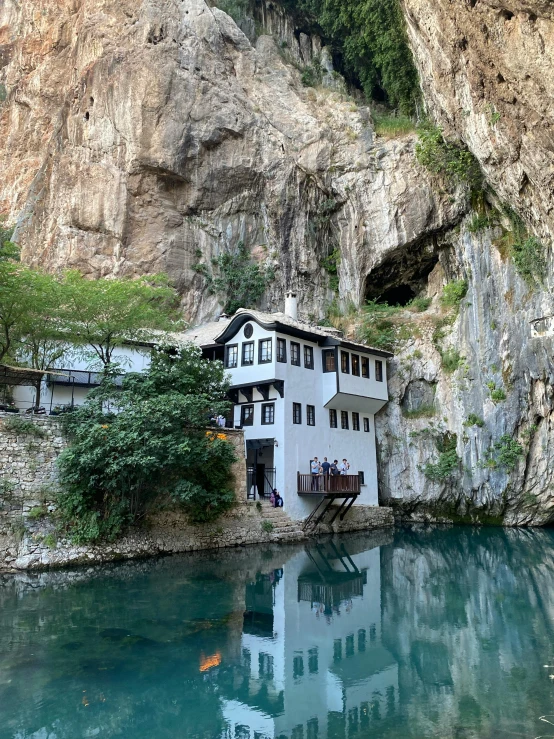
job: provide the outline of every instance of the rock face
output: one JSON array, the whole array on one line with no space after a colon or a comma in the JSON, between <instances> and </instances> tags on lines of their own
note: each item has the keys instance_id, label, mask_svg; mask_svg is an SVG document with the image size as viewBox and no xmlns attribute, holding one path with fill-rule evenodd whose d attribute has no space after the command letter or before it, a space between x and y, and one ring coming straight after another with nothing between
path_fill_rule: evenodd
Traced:
<instances>
[{"instance_id":1,"label":"rock face","mask_svg":"<svg viewBox=\"0 0 554 739\"><path fill-rule=\"evenodd\" d=\"M529 321L554 313L548 284L531 289L516 272L508 255L498 247L500 231L470 229L468 194L432 178L414 159L414 134L387 141L375 135L369 109L348 94L319 38L302 33L275 3L258 2L257 19L239 24L202 0L61 0L57 2L4 0L0 8L0 207L13 224L26 261L53 269L76 267L90 275L133 275L166 270L180 287L186 317L195 322L213 318L222 308L222 296L210 294L205 277L214 257L244 241L255 260L274 269L275 279L264 295L262 308L281 309L284 289L297 290L302 316L320 318L335 295L327 257L338 258L338 291L341 304L382 296L394 303L401 295L426 294L434 300L425 313L405 316L414 325L413 338L404 342L391 366L391 401L377 423L383 501L395 502L402 516L538 524L554 521L554 469L552 337L533 338ZM448 135L460 137L475 155L497 197L521 214L547 250L553 235L553 57L554 13L549 2L508 0L402 0L427 108ZM465 279L469 289L457 312L440 304L444 283ZM321 63L322 83L316 89L302 85L300 73L317 60Z\"/></svg>"},{"instance_id":2,"label":"rock face","mask_svg":"<svg viewBox=\"0 0 554 739\"><path fill-rule=\"evenodd\" d=\"M410 39L419 71L427 107L448 133L460 136L478 159L489 182L502 200L511 203L541 237L550 242L554 233L553 197L554 163L554 13L552 3L541 0L465 0L453 3L449 0L403 0Z\"/></svg>"},{"instance_id":3,"label":"rock face","mask_svg":"<svg viewBox=\"0 0 554 739\"><path fill-rule=\"evenodd\" d=\"M454 3L443 0L403 0L411 44L419 68L427 109L448 135L461 137L476 156L499 201L509 204L541 239L548 268L544 286L529 287L515 272L511 261L499 246L500 231L492 229L470 234L467 221L450 236L452 245L446 265L446 279L466 278L469 288L457 317L438 348L445 352L449 347L460 353L459 367L451 373L445 372L431 326L422 321L421 337L405 347L396 358L392 392L395 399L381 416L379 429L383 496L397 502L402 516L418 519L459 519L516 524L545 524L554 521L552 406L553 390L552 337L533 337L530 321L554 313L550 288L552 268L551 246L554 229L552 217L553 138L553 52L554 14L550 3L483 0ZM434 481L424 474L425 464L441 462L440 449L446 437L455 445L459 462L452 474ZM437 384L433 412L417 419L412 398L423 382ZM430 313L440 320L436 299Z\"/></svg>"},{"instance_id":4,"label":"rock face","mask_svg":"<svg viewBox=\"0 0 554 739\"><path fill-rule=\"evenodd\" d=\"M280 308L285 287L298 290L303 311L320 317L333 296L322 260L339 247L341 298L358 303L364 293L367 274L390 252L446 229L458 220L462 202L439 193L414 161L412 139L387 143L374 139L368 110L335 90L304 88L296 65L307 64L321 48L320 40L301 35L298 42L287 19L267 9L265 21L280 37L261 35L253 45L228 15L200 0L107 0L63 0L55 6L36 0L20 5L9 0L0 7L1 74L5 99L0 108L0 207L17 226L16 236L26 261L53 269L75 267L90 275L131 274L165 271L178 283L187 317L195 321L215 317L222 304L207 292L205 278L193 267L244 241L256 259L275 268L276 279L267 291L266 308ZM325 76L332 76L330 55L325 55Z\"/></svg>"}]
</instances>

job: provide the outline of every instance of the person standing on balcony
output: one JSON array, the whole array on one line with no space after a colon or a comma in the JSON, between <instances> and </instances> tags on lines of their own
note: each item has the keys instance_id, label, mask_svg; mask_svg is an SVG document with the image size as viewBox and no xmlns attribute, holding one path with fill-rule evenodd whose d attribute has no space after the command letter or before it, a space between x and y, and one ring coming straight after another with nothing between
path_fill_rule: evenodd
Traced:
<instances>
[{"instance_id":1,"label":"person standing on balcony","mask_svg":"<svg viewBox=\"0 0 554 739\"><path fill-rule=\"evenodd\" d=\"M347 459L343 459L341 465L339 466L340 474L343 475L347 475L350 468L350 464L348 463Z\"/></svg>"},{"instance_id":2,"label":"person standing on balcony","mask_svg":"<svg viewBox=\"0 0 554 739\"><path fill-rule=\"evenodd\" d=\"M327 457L324 457L324 459L321 465L322 471L325 476L329 476L330 472L331 465L328 461Z\"/></svg>"},{"instance_id":3,"label":"person standing on balcony","mask_svg":"<svg viewBox=\"0 0 554 739\"><path fill-rule=\"evenodd\" d=\"M317 457L314 457L311 463L312 484L311 489L315 491L319 491L319 476L322 470L322 469Z\"/></svg>"}]
</instances>

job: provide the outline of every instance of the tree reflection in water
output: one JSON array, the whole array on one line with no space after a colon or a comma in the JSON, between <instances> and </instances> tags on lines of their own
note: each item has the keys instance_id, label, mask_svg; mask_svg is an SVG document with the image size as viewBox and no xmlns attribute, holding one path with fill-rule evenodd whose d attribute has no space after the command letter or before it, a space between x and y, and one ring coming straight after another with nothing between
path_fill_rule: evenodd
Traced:
<instances>
[{"instance_id":1,"label":"tree reflection in water","mask_svg":"<svg viewBox=\"0 0 554 739\"><path fill-rule=\"evenodd\" d=\"M547 725L538 720L554 706L553 656L554 596L554 534L550 531L423 527L391 533L352 535L311 542L308 546L257 547L70 571L0 576L0 739L77 739L81 737L109 737L208 739L424 739L503 739L544 735Z\"/></svg>"}]
</instances>

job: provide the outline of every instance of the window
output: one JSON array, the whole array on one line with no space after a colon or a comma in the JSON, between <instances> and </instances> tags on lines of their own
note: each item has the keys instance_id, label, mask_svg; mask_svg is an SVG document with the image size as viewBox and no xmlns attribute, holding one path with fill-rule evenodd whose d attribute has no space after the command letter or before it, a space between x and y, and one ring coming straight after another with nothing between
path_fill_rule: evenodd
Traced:
<instances>
[{"instance_id":1,"label":"window","mask_svg":"<svg viewBox=\"0 0 554 739\"><path fill-rule=\"evenodd\" d=\"M269 425L274 424L275 407L275 403L268 403L266 404L262 404L261 415L261 421L262 425Z\"/></svg>"},{"instance_id":2,"label":"window","mask_svg":"<svg viewBox=\"0 0 554 739\"><path fill-rule=\"evenodd\" d=\"M238 345L230 345L226 347L226 351L225 366L227 368L236 368L238 363Z\"/></svg>"},{"instance_id":3,"label":"window","mask_svg":"<svg viewBox=\"0 0 554 739\"><path fill-rule=\"evenodd\" d=\"M359 478L359 482L360 486L365 485L365 475L364 471L359 471L358 474Z\"/></svg>"},{"instance_id":4,"label":"window","mask_svg":"<svg viewBox=\"0 0 554 739\"><path fill-rule=\"evenodd\" d=\"M252 426L254 422L254 405L243 405L241 408L241 426Z\"/></svg>"},{"instance_id":5,"label":"window","mask_svg":"<svg viewBox=\"0 0 554 739\"><path fill-rule=\"evenodd\" d=\"M359 629L358 632L358 652L364 652L366 648L366 630L364 629Z\"/></svg>"},{"instance_id":6,"label":"window","mask_svg":"<svg viewBox=\"0 0 554 739\"><path fill-rule=\"evenodd\" d=\"M347 352L341 351L341 371L346 374L349 373L349 353Z\"/></svg>"},{"instance_id":7,"label":"window","mask_svg":"<svg viewBox=\"0 0 554 739\"><path fill-rule=\"evenodd\" d=\"M383 380L383 365L382 361L376 359L375 364L375 379L380 382L384 381Z\"/></svg>"},{"instance_id":8,"label":"window","mask_svg":"<svg viewBox=\"0 0 554 739\"><path fill-rule=\"evenodd\" d=\"M311 426L315 426L315 407L312 405L307 405L307 425Z\"/></svg>"},{"instance_id":9,"label":"window","mask_svg":"<svg viewBox=\"0 0 554 739\"><path fill-rule=\"evenodd\" d=\"M293 424L301 424L302 422L302 407L300 403L293 403Z\"/></svg>"},{"instance_id":10,"label":"window","mask_svg":"<svg viewBox=\"0 0 554 739\"><path fill-rule=\"evenodd\" d=\"M365 417L363 419L363 424L364 432L370 432L370 422L369 418Z\"/></svg>"},{"instance_id":11,"label":"window","mask_svg":"<svg viewBox=\"0 0 554 739\"><path fill-rule=\"evenodd\" d=\"M311 674L318 674L318 648L312 648L308 650L308 669Z\"/></svg>"},{"instance_id":12,"label":"window","mask_svg":"<svg viewBox=\"0 0 554 739\"><path fill-rule=\"evenodd\" d=\"M307 739L318 739L319 733L319 727L317 718L313 718L307 721Z\"/></svg>"},{"instance_id":13,"label":"window","mask_svg":"<svg viewBox=\"0 0 554 739\"><path fill-rule=\"evenodd\" d=\"M310 369L314 369L314 360L313 347L309 346L304 346L304 367Z\"/></svg>"},{"instance_id":14,"label":"window","mask_svg":"<svg viewBox=\"0 0 554 739\"><path fill-rule=\"evenodd\" d=\"M359 355L354 354L353 353L351 357L352 369L352 375L356 376L360 376L360 359Z\"/></svg>"},{"instance_id":15,"label":"window","mask_svg":"<svg viewBox=\"0 0 554 739\"><path fill-rule=\"evenodd\" d=\"M360 420L359 413L353 411L352 416L352 426L353 430L358 431L360 430Z\"/></svg>"},{"instance_id":16,"label":"window","mask_svg":"<svg viewBox=\"0 0 554 739\"><path fill-rule=\"evenodd\" d=\"M259 364L266 363L270 363L272 360L272 339L264 339L259 341L259 353L258 362Z\"/></svg>"},{"instance_id":17,"label":"window","mask_svg":"<svg viewBox=\"0 0 554 739\"><path fill-rule=\"evenodd\" d=\"M296 366L300 366L300 344L295 342L291 341L290 346L291 360L291 364Z\"/></svg>"},{"instance_id":18,"label":"window","mask_svg":"<svg viewBox=\"0 0 554 739\"><path fill-rule=\"evenodd\" d=\"M367 357L362 357L361 360L361 376L364 378L368 378L370 377L369 368L369 358Z\"/></svg>"},{"instance_id":19,"label":"window","mask_svg":"<svg viewBox=\"0 0 554 739\"><path fill-rule=\"evenodd\" d=\"M346 430L350 427L349 426L348 412L344 411L341 411L341 428Z\"/></svg>"},{"instance_id":20,"label":"window","mask_svg":"<svg viewBox=\"0 0 554 739\"><path fill-rule=\"evenodd\" d=\"M278 362L287 363L287 357L286 340L281 338L277 338L277 356L276 358Z\"/></svg>"},{"instance_id":21,"label":"window","mask_svg":"<svg viewBox=\"0 0 554 739\"><path fill-rule=\"evenodd\" d=\"M296 679L304 675L304 665L302 656L297 655L293 657L293 678Z\"/></svg>"},{"instance_id":22,"label":"window","mask_svg":"<svg viewBox=\"0 0 554 739\"><path fill-rule=\"evenodd\" d=\"M334 350L323 350L323 372L336 372L335 352Z\"/></svg>"},{"instance_id":23,"label":"window","mask_svg":"<svg viewBox=\"0 0 554 739\"><path fill-rule=\"evenodd\" d=\"M265 653L260 653L258 659L259 675L264 678L272 679L274 675L274 657Z\"/></svg>"},{"instance_id":24,"label":"window","mask_svg":"<svg viewBox=\"0 0 554 739\"><path fill-rule=\"evenodd\" d=\"M340 661L342 658L342 643L341 639L335 639L333 643L333 661L336 662Z\"/></svg>"},{"instance_id":25,"label":"window","mask_svg":"<svg viewBox=\"0 0 554 739\"><path fill-rule=\"evenodd\" d=\"M246 342L242 344L242 366L250 366L254 364L254 342Z\"/></svg>"},{"instance_id":26,"label":"window","mask_svg":"<svg viewBox=\"0 0 554 739\"><path fill-rule=\"evenodd\" d=\"M354 634L351 634L346 637L345 642L345 652L347 658L354 655L355 651Z\"/></svg>"},{"instance_id":27,"label":"window","mask_svg":"<svg viewBox=\"0 0 554 739\"><path fill-rule=\"evenodd\" d=\"M337 428L337 411L334 409L330 409L329 412L329 418L330 428Z\"/></svg>"}]
</instances>

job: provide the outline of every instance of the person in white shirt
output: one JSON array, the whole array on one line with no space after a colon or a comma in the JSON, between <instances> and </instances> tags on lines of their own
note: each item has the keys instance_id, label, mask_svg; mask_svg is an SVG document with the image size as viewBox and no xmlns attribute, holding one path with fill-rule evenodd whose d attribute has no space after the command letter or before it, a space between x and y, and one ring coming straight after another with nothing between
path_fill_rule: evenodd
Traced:
<instances>
[{"instance_id":1,"label":"person in white shirt","mask_svg":"<svg viewBox=\"0 0 554 739\"><path fill-rule=\"evenodd\" d=\"M342 462L339 467L340 473L342 475L347 475L350 468L350 465L347 460L348 459L343 459Z\"/></svg>"},{"instance_id":2,"label":"person in white shirt","mask_svg":"<svg viewBox=\"0 0 554 739\"><path fill-rule=\"evenodd\" d=\"M311 485L312 490L319 491L319 476L322 471L321 466L317 457L314 457L310 464L311 471L312 477L312 487Z\"/></svg>"}]
</instances>

